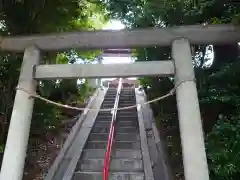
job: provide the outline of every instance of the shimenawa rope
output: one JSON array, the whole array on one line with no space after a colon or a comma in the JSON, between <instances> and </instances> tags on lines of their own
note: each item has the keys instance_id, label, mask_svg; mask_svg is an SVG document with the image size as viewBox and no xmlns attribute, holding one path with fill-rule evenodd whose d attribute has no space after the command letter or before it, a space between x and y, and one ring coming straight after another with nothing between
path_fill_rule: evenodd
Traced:
<instances>
[{"instance_id":1,"label":"shimenawa rope","mask_svg":"<svg viewBox=\"0 0 240 180\"><path fill-rule=\"evenodd\" d=\"M130 106L123 107L115 109L111 108L98 109L90 108L80 108L67 105L66 105L52 101L39 95L38 94L29 92L23 88L19 87L16 87L16 90L19 90L24 92L28 94L31 98L35 98L43 101L50 104L56 105L56 106L65 108L70 109L82 111L86 110L93 111L106 112L116 110L124 110L141 107L143 105L150 104L159 101L175 94L176 89L182 84L189 81L195 81L195 80L191 79L189 80L185 80L178 83L166 94L162 96L156 98L152 100L147 101L141 104L138 104Z\"/></svg>"}]
</instances>

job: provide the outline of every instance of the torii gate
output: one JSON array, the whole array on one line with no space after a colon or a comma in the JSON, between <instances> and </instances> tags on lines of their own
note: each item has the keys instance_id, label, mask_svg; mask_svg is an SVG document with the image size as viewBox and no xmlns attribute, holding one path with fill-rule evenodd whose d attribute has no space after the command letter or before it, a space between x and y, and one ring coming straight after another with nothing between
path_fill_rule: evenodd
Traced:
<instances>
[{"instance_id":1,"label":"torii gate","mask_svg":"<svg viewBox=\"0 0 240 180\"><path fill-rule=\"evenodd\" d=\"M129 30L113 31L105 31L83 32L66 33L37 36L17 37L1 37L0 49L6 51L13 51L24 52L23 62L17 90L10 124L6 146L1 169L0 180L21 180L23 175L24 165L27 147L34 100L30 96L29 94L21 90L21 88L29 92L35 93L36 85L37 80L47 79L86 78L98 78L150 76L165 76L175 74L175 82L177 86L176 93L183 154L183 159L185 175L185 180L209 180L209 175L206 157L202 127L196 85L194 81L194 73L190 44L221 44L236 43L240 41L240 26L236 27L232 25L212 25L204 26L201 25L197 26L187 26L167 28L156 28ZM58 51L73 48L89 48L93 49L110 48L132 48L137 47L156 46L172 46L172 60L164 61L138 62L131 64L118 64L117 66L110 64L98 64L74 65L68 64L64 65L60 64L56 65L39 65L40 58L40 51Z\"/></svg>"}]
</instances>

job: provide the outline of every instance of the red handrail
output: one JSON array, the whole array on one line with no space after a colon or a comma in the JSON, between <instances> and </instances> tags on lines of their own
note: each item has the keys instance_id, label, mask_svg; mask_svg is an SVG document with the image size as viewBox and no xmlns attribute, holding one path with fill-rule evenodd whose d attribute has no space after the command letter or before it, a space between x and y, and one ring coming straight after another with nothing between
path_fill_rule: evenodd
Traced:
<instances>
[{"instance_id":1,"label":"red handrail","mask_svg":"<svg viewBox=\"0 0 240 180\"><path fill-rule=\"evenodd\" d=\"M110 162L110 158L112 147L113 140L114 136L115 128L116 117L118 105L120 95L122 84L122 80L120 77L119 82L116 96L113 110L112 114L112 118L111 122L110 129L108 137L107 147L105 153L104 160L103 173L102 171L103 180L108 180L108 174Z\"/></svg>"}]
</instances>

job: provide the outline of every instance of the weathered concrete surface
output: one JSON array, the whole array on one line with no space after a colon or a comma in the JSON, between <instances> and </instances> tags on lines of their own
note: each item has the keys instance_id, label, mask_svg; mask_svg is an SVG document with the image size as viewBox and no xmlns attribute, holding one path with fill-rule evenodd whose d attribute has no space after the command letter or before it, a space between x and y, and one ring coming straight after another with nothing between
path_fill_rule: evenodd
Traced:
<instances>
[{"instance_id":1,"label":"weathered concrete surface","mask_svg":"<svg viewBox=\"0 0 240 180\"><path fill-rule=\"evenodd\" d=\"M147 140L148 148L151 160L151 161L154 177L157 180L159 179L164 180L172 180L171 172L168 165L167 161L167 157L165 155L158 132L156 127L155 122L152 111L149 105L143 105L144 102L146 102L146 96L144 92L145 91L138 91L136 88L136 95L137 103L142 105L141 106L141 110L143 118L145 129L147 136Z\"/></svg>"},{"instance_id":2,"label":"weathered concrete surface","mask_svg":"<svg viewBox=\"0 0 240 180\"><path fill-rule=\"evenodd\" d=\"M133 173L119 172L115 172L113 173L109 173L109 179L112 180L145 180L144 173ZM72 180L102 180L102 173L96 172L76 172Z\"/></svg>"},{"instance_id":3,"label":"weathered concrete surface","mask_svg":"<svg viewBox=\"0 0 240 180\"><path fill-rule=\"evenodd\" d=\"M44 180L57 180L62 178L64 174L66 169L71 161L73 154L76 150L76 140L77 142L76 136L78 136L80 132L80 128L85 125L84 121L90 118L94 120L93 116L96 116L96 112L85 112L84 114L83 112L76 124L73 128L64 144L64 145L54 162ZM90 108L99 108L106 92L106 90L97 90L97 91L91 99L87 107ZM86 132L86 128L85 131L83 128L84 133Z\"/></svg>"}]
</instances>

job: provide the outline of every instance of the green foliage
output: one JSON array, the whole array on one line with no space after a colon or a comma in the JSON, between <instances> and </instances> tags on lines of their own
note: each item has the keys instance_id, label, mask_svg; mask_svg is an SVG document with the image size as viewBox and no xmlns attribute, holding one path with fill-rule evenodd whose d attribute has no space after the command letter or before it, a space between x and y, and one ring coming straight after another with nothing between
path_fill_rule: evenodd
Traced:
<instances>
[{"instance_id":1,"label":"green foliage","mask_svg":"<svg viewBox=\"0 0 240 180\"><path fill-rule=\"evenodd\" d=\"M0 146L0 153L3 153L4 151L4 145L2 143Z\"/></svg>"},{"instance_id":2,"label":"green foliage","mask_svg":"<svg viewBox=\"0 0 240 180\"><path fill-rule=\"evenodd\" d=\"M209 164L212 179L218 179L223 180L227 179L232 180L237 179L240 172L239 156L240 146L240 128L239 130L240 123L239 119L240 115L239 113L240 101L240 89L238 85L240 81L237 77L240 72L239 69L239 61L235 62L237 63L232 63L225 66L219 71L214 73L210 76L207 77L206 83L200 91L199 93L200 97L200 103L202 107L203 112L209 111L210 117L206 116L204 120L213 125L209 132L206 135L206 145ZM216 114L215 119L211 118ZM208 110L206 109L211 108Z\"/></svg>"},{"instance_id":3,"label":"green foliage","mask_svg":"<svg viewBox=\"0 0 240 180\"><path fill-rule=\"evenodd\" d=\"M88 86L87 82L86 82L82 84L81 83L79 90L80 88L79 93L79 100L82 104L84 102L85 98L90 96L91 94L92 92L93 94L91 87Z\"/></svg>"},{"instance_id":4,"label":"green foliage","mask_svg":"<svg viewBox=\"0 0 240 180\"><path fill-rule=\"evenodd\" d=\"M42 1L28 0L29 1L24 0L20 1L14 0L12 1L1 1L1 14L0 18L6 27L6 31L11 32L11 34L19 34L40 33L59 32L64 31L85 29L94 28L100 28L104 22L107 18L107 16L103 15L103 7L97 5L86 0L79 0L75 1L63 0L60 1L56 0L40 0ZM99 19L99 22L95 25L96 19Z\"/></svg>"},{"instance_id":5,"label":"green foliage","mask_svg":"<svg viewBox=\"0 0 240 180\"><path fill-rule=\"evenodd\" d=\"M34 108L32 127L36 131L32 133L43 133L49 130L54 129L55 129L58 124L60 123L61 117L59 110L59 108L53 105L47 104L45 102L38 100L37 99Z\"/></svg>"},{"instance_id":6,"label":"green foliage","mask_svg":"<svg viewBox=\"0 0 240 180\"><path fill-rule=\"evenodd\" d=\"M213 179L217 179L221 180L228 179L235 179L239 178L240 166L240 142L239 144L240 138L240 114L228 117L226 116L220 118L214 126L211 132L207 135L206 140L206 146L208 150L208 154L207 154Z\"/></svg>"}]
</instances>

